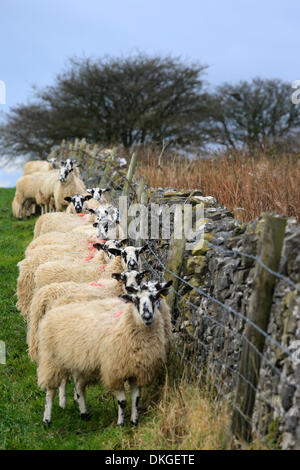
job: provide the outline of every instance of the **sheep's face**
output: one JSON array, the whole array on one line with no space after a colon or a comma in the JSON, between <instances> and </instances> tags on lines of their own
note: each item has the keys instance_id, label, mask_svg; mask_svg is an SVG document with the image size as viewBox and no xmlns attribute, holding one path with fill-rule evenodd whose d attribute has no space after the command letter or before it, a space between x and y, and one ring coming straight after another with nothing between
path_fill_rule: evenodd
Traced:
<instances>
[{"instance_id":1,"label":"sheep's face","mask_svg":"<svg viewBox=\"0 0 300 470\"><path fill-rule=\"evenodd\" d=\"M72 203L75 209L76 213L81 213L83 210L84 203L92 197L91 195L83 196L79 194L77 194L71 197L66 197L64 198L66 202Z\"/></svg>"},{"instance_id":2,"label":"sheep's face","mask_svg":"<svg viewBox=\"0 0 300 470\"><path fill-rule=\"evenodd\" d=\"M66 168L67 168L71 171L74 170L75 167L79 167L80 165L80 164L77 160L69 158L67 158L65 162L64 161Z\"/></svg>"},{"instance_id":3,"label":"sheep's face","mask_svg":"<svg viewBox=\"0 0 300 470\"><path fill-rule=\"evenodd\" d=\"M109 251L111 249L119 249L122 245L122 241L116 240L108 240L104 243L95 243L93 246L99 250L97 251L103 250L105 254L105 258L106 262L108 262L113 259L119 255L114 254Z\"/></svg>"},{"instance_id":4,"label":"sheep's face","mask_svg":"<svg viewBox=\"0 0 300 470\"><path fill-rule=\"evenodd\" d=\"M66 162L62 162L61 164L61 168L59 171L59 181L62 183L66 182L67 179L69 174L73 171L73 167L72 166L71 170L69 166L67 166Z\"/></svg>"},{"instance_id":5,"label":"sheep's face","mask_svg":"<svg viewBox=\"0 0 300 470\"><path fill-rule=\"evenodd\" d=\"M112 253L116 256L121 256L122 258L122 266L124 270L128 269L129 270L135 270L139 269L139 263L140 265L139 258L140 254L147 248L147 245L142 246L144 247L138 248L130 246L125 248L112 251Z\"/></svg>"},{"instance_id":6,"label":"sheep's face","mask_svg":"<svg viewBox=\"0 0 300 470\"><path fill-rule=\"evenodd\" d=\"M58 163L57 158L53 158L46 160L49 162L50 166L50 168L55 169L58 167Z\"/></svg>"},{"instance_id":7,"label":"sheep's face","mask_svg":"<svg viewBox=\"0 0 300 470\"><path fill-rule=\"evenodd\" d=\"M116 232L116 226L119 222L119 213L118 209L113 206L104 206L106 207L99 206L94 212L96 216L96 220L93 225L93 226L97 228L97 237L99 238L106 239L116 237L115 230Z\"/></svg>"},{"instance_id":8,"label":"sheep's face","mask_svg":"<svg viewBox=\"0 0 300 470\"><path fill-rule=\"evenodd\" d=\"M130 271L125 271L122 273L113 273L112 276L115 279L122 282L124 291L126 294L126 288L129 287L139 287L144 277L144 276L148 274L148 271L143 271L141 272L134 270Z\"/></svg>"},{"instance_id":9,"label":"sheep's face","mask_svg":"<svg viewBox=\"0 0 300 470\"><path fill-rule=\"evenodd\" d=\"M99 202L102 202L102 197L103 193L111 190L111 188L103 188L96 187L88 189L87 188L87 192L92 195L93 198Z\"/></svg>"},{"instance_id":10,"label":"sheep's face","mask_svg":"<svg viewBox=\"0 0 300 470\"><path fill-rule=\"evenodd\" d=\"M148 327L151 326L155 317L156 309L159 305L161 297L167 295L169 288L173 281L169 281L164 287L152 292L145 287L146 286L137 288L133 287L127 287L126 289L127 293L119 296L123 301L128 302L132 302L135 307L134 311L137 319L142 321L144 325Z\"/></svg>"}]
</instances>

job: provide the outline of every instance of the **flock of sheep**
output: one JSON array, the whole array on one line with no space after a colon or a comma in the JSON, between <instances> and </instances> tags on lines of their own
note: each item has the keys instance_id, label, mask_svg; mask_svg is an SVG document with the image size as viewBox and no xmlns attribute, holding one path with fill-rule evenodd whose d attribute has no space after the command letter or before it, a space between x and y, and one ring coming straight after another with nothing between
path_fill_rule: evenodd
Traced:
<instances>
[{"instance_id":1,"label":"flock of sheep","mask_svg":"<svg viewBox=\"0 0 300 470\"><path fill-rule=\"evenodd\" d=\"M80 175L76 161L68 159L60 164L56 161L42 162L28 162L25 166L25 174L17 182L13 208L14 216L22 218L25 210L29 216L31 206L40 205L42 214L35 223L34 238L25 251L25 258L18 263L19 273L17 288L17 307L27 322L27 341L30 358L37 364L38 385L47 391L43 420L44 425L50 425L54 396L59 388L59 405L64 409L66 405L66 385L71 376L74 381L74 399L78 402L81 419L89 418L85 400L85 389L88 384L101 381L104 387L113 392L118 402L118 425L123 425L126 400L124 385L128 381L132 398L131 425L137 425L140 387L151 383L166 359L172 342L170 311L164 298L172 282L159 282L147 279L147 271L142 271L140 255L146 247L128 246L127 240L122 240L120 231L114 241L105 236L113 223L118 228L119 216L118 210L105 199L104 194L109 188L96 188L86 189ZM59 169L52 168L59 165Z\"/></svg>"}]
</instances>

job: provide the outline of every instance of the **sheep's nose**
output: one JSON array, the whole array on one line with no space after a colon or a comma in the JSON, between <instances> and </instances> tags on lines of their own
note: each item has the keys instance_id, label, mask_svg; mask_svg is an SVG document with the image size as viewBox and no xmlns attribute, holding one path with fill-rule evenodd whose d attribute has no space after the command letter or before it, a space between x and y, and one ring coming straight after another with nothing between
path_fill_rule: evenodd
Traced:
<instances>
[{"instance_id":1,"label":"sheep's nose","mask_svg":"<svg viewBox=\"0 0 300 470\"><path fill-rule=\"evenodd\" d=\"M137 267L137 263L133 260L130 260L128 264L128 267L133 270Z\"/></svg>"}]
</instances>

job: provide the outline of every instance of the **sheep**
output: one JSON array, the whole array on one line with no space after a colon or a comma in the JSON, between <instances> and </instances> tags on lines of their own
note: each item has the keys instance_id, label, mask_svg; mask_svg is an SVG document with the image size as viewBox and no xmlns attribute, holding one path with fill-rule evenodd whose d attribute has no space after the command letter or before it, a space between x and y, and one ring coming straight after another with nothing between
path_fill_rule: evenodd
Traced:
<instances>
[{"instance_id":1,"label":"sheep","mask_svg":"<svg viewBox=\"0 0 300 470\"><path fill-rule=\"evenodd\" d=\"M73 165L69 165L62 161L59 176L59 181L56 181L54 185L53 192L56 210L60 212L60 211L64 211L67 207L67 201L65 201L65 197L71 197L77 193L83 193L86 191L85 186L79 174L75 174L73 170L74 169Z\"/></svg>"},{"instance_id":2,"label":"sheep","mask_svg":"<svg viewBox=\"0 0 300 470\"><path fill-rule=\"evenodd\" d=\"M99 266L108 262L109 258L104 250L97 254L93 250L93 244L86 246L86 243L79 245L74 245L58 245L39 246L30 251L29 257L18 263L19 270L19 274L17 282L17 291L18 301L16 305L21 314L27 319L29 314L30 304L34 293L35 283L35 272L40 265L51 261L60 260L59 263L63 263L65 267L73 269L82 270L80 260L84 268L84 261L89 262L89 267L92 274L95 270L99 272ZM115 243L112 241L111 245L115 248L119 246L119 242ZM60 278L62 282L69 278Z\"/></svg>"},{"instance_id":3,"label":"sheep","mask_svg":"<svg viewBox=\"0 0 300 470\"><path fill-rule=\"evenodd\" d=\"M101 279L100 282L88 283L80 283L70 282L54 283L47 285L36 291L31 304L29 319L30 327L28 339L29 353L31 359L36 362L37 360L38 345L37 336L38 326L41 319L51 307L79 301L92 300L95 298L99 299L119 295L125 291L125 287L136 287L141 284L142 279L148 273L145 271L141 272L135 271L125 271L122 273L112 273L112 279Z\"/></svg>"},{"instance_id":4,"label":"sheep","mask_svg":"<svg viewBox=\"0 0 300 470\"><path fill-rule=\"evenodd\" d=\"M54 203L53 193L55 184L59 178L59 170L54 170L43 174L41 178L36 197L37 204L41 206L41 210L42 214L46 213L50 211L50 209L55 208Z\"/></svg>"},{"instance_id":5,"label":"sheep","mask_svg":"<svg viewBox=\"0 0 300 470\"><path fill-rule=\"evenodd\" d=\"M108 203L108 202L103 195L105 191L106 192L107 192L111 190L111 188L104 188L95 187L85 190L96 200L100 203L103 204Z\"/></svg>"},{"instance_id":6,"label":"sheep","mask_svg":"<svg viewBox=\"0 0 300 470\"><path fill-rule=\"evenodd\" d=\"M16 187L16 192L15 196L16 200L19 205L19 213L18 218L22 221L23 215L23 211L26 202L33 203L37 202L36 201L37 192L43 173L33 173L28 175L23 176L17 180ZM29 209L29 204L27 203L27 216L30 216Z\"/></svg>"},{"instance_id":7,"label":"sheep","mask_svg":"<svg viewBox=\"0 0 300 470\"><path fill-rule=\"evenodd\" d=\"M90 200L93 197L90 195L86 195L84 196L80 194L75 194L75 195L71 197L69 196L64 198L66 202L70 202L67 208L66 213L69 213L78 214L83 212L86 201Z\"/></svg>"},{"instance_id":8,"label":"sheep","mask_svg":"<svg viewBox=\"0 0 300 470\"><path fill-rule=\"evenodd\" d=\"M34 288L34 276L36 267L42 263L46 263L49 259L49 252L51 257L53 253L53 248L58 250L63 247L55 245L51 245L49 250L45 246L43 250L39 250L38 257L31 256L25 259L18 263L19 270L19 274L17 282L17 294L18 300L16 306L26 320L27 319ZM67 262L67 260L74 263L74 258L72 255L68 254L62 249L59 253L62 262Z\"/></svg>"},{"instance_id":9,"label":"sheep","mask_svg":"<svg viewBox=\"0 0 300 470\"><path fill-rule=\"evenodd\" d=\"M138 260L138 254L144 247L137 249L134 247L127 247L123 249L115 248L108 248L107 252L116 257L107 264L100 265L92 264L85 264L79 265L73 262L50 261L42 264L38 267L34 275L34 284L36 289L39 289L45 285L55 282L65 282L66 280L80 283L96 281L101 278L101 279L110 278L113 273L120 273L126 270L140 270L140 264ZM102 248L101 244L95 244L101 246L97 246L98 250ZM108 241L112 243L114 241Z\"/></svg>"},{"instance_id":10,"label":"sheep","mask_svg":"<svg viewBox=\"0 0 300 470\"><path fill-rule=\"evenodd\" d=\"M141 263L139 257L142 252L149 247L145 245L139 248L138 248L131 246L124 248L109 248L109 253L110 253L117 257L121 256L124 266L128 266L128 269L140 270L141 268ZM97 250L98 249L104 248L101 246L97 246ZM124 243L124 240L122 240L122 243Z\"/></svg>"},{"instance_id":11,"label":"sheep","mask_svg":"<svg viewBox=\"0 0 300 470\"><path fill-rule=\"evenodd\" d=\"M24 175L31 174L37 172L47 172L54 169L58 168L59 164L57 160L57 158L50 158L52 159L47 159L47 161L30 161L24 164Z\"/></svg>"},{"instance_id":12,"label":"sheep","mask_svg":"<svg viewBox=\"0 0 300 470\"><path fill-rule=\"evenodd\" d=\"M78 233L62 232L58 232L54 231L52 232L48 232L43 234L38 237L33 239L27 247L25 251L25 255L26 257L30 255L31 251L40 246L52 245L54 244L69 245L73 245L75 249L78 246L85 246L87 250L91 248L91 242L96 243L97 241L95 236L88 237L85 233L76 232Z\"/></svg>"},{"instance_id":13,"label":"sheep","mask_svg":"<svg viewBox=\"0 0 300 470\"><path fill-rule=\"evenodd\" d=\"M57 387L72 374L75 380L75 385L81 417L85 419L88 415L85 400L85 387L89 382L101 380L105 388L114 393L118 403L118 425L123 426L126 401L124 384L128 379L131 389L132 402L131 425L138 425L138 406L141 387L152 382L166 360L166 341L162 316L157 307L160 297L168 292L166 288L154 293L145 290L134 293L121 294L120 298L109 298L99 301L79 302L53 308L41 320L38 333L38 363L37 376L39 388L46 389L46 400L43 418L45 427L51 423L52 406Z\"/></svg>"},{"instance_id":14,"label":"sheep","mask_svg":"<svg viewBox=\"0 0 300 470\"><path fill-rule=\"evenodd\" d=\"M166 351L167 355L169 354L172 344L171 314L170 308L166 301L163 295L160 299L158 307L163 319L164 323L164 329L166 340ZM150 280L142 283L139 288L142 290L147 290L150 292L154 293L161 290L170 288L173 282L171 279L167 282L162 282ZM135 286L129 286L134 288Z\"/></svg>"},{"instance_id":15,"label":"sheep","mask_svg":"<svg viewBox=\"0 0 300 470\"><path fill-rule=\"evenodd\" d=\"M88 228L92 230L92 223L94 222L95 218L93 214L84 214L81 218L77 215L73 214L59 213L47 213L49 214L44 214L39 217L35 225L34 232L34 238L38 237L42 234L53 231L60 232L67 232L77 228L81 228L84 226L88 226ZM96 234L95 229L92 233ZM81 216L83 214L78 214Z\"/></svg>"}]
</instances>

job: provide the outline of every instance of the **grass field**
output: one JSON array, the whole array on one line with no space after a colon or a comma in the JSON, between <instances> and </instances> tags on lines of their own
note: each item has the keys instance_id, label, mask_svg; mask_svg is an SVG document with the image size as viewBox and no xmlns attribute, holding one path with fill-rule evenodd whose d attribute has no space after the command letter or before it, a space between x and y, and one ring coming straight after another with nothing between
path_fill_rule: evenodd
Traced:
<instances>
[{"instance_id":1,"label":"grass field","mask_svg":"<svg viewBox=\"0 0 300 470\"><path fill-rule=\"evenodd\" d=\"M126 424L123 429L116 426L117 408L112 395L102 390L100 386L89 387L87 391L87 405L92 416L89 422L80 421L77 405L73 401L73 388L71 382L68 386L68 402L65 410L60 410L57 398L53 410L53 421L49 430L42 427L42 416L44 404L44 393L36 386L36 367L28 358L26 342L26 324L15 307L16 299L15 294L18 271L17 264L24 256L24 250L32 238L35 219L18 221L11 216L11 204L15 188L6 189L0 188L0 340L6 342L6 364L0 364L0 449L221 449L228 448L225 437L225 429L228 419L226 412L218 405L201 394L197 387L189 385L180 389L171 385L163 386L163 379L144 391L142 395L142 406L147 409L141 416L140 423L137 429L130 428L128 415ZM128 402L127 415L130 407Z\"/></svg>"}]
</instances>

